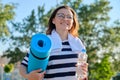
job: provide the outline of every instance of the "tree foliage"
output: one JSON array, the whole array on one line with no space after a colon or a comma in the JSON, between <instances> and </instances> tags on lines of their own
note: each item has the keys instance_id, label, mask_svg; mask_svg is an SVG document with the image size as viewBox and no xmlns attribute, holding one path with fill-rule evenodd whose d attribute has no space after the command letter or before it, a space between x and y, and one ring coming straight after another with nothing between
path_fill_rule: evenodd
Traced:
<instances>
[{"instance_id":1,"label":"tree foliage","mask_svg":"<svg viewBox=\"0 0 120 80\"><path fill-rule=\"evenodd\" d=\"M4 71L5 73L9 73L13 71L14 69L14 65L12 64L7 64L6 66L5 64Z\"/></svg>"},{"instance_id":2,"label":"tree foliage","mask_svg":"<svg viewBox=\"0 0 120 80\"><path fill-rule=\"evenodd\" d=\"M43 7L38 7L38 12L36 15L34 10L32 10L32 11L29 17L28 15L27 18L23 19L23 22L22 23L18 22L16 23L12 22L13 27L11 32L11 35L8 40L6 40L6 43L10 41L7 41L10 40L11 42L7 44L10 46L4 53L7 53L3 55L3 57L7 57L10 58L10 62L8 63L15 63L22 60L25 55L27 52L27 51L30 52L26 49L29 49L29 45L32 35L34 35L36 33L41 33L45 32L45 27L42 26L46 23L42 23L45 21L47 22L48 21L45 15L44 14L44 7L42 6ZM41 18L44 16L45 16L45 18Z\"/></svg>"},{"instance_id":3,"label":"tree foliage","mask_svg":"<svg viewBox=\"0 0 120 80\"><path fill-rule=\"evenodd\" d=\"M111 62L110 64L109 58L110 56L109 55L105 55L101 60L100 62L96 63L95 62L95 67L94 65L90 71L91 74L92 72L92 76L90 76L90 79L93 80L109 80L112 78L110 77L114 75L114 71L112 69Z\"/></svg>"},{"instance_id":4,"label":"tree foliage","mask_svg":"<svg viewBox=\"0 0 120 80\"><path fill-rule=\"evenodd\" d=\"M7 4L3 5L0 0L0 36L4 36L9 34L9 30L7 24L7 22L13 19L15 14L14 10L15 6L11 4Z\"/></svg>"},{"instance_id":5,"label":"tree foliage","mask_svg":"<svg viewBox=\"0 0 120 80\"><path fill-rule=\"evenodd\" d=\"M15 63L23 60L23 56L24 57L26 52L23 51L18 48L16 48L13 50L8 49L6 52L6 54L2 55L2 57L6 57L10 59L9 64L14 64Z\"/></svg>"},{"instance_id":6,"label":"tree foliage","mask_svg":"<svg viewBox=\"0 0 120 80\"><path fill-rule=\"evenodd\" d=\"M78 1L68 2L70 1L66 2L65 0L65 4L72 6L73 9L77 12L80 25L80 31L79 29L80 38L84 41L85 41L86 46L88 55L89 55L88 61L89 65L89 79L92 80L101 80L101 77L97 75L101 75L101 73L100 73L96 75L97 77L96 78L91 76L96 76L93 74L96 73L96 70L99 70L100 67L97 64L99 60L103 56L106 54L111 54L108 56L111 56L115 52L114 48L119 46L120 38L119 36L118 38L119 32L115 29L120 30L120 26L119 24L116 26L108 26L107 23L110 19L108 15L109 11L113 8L109 6L110 2L107 0L97 0L89 5L85 5L81 3L81 0L76 0ZM109 76L109 79L104 74L103 77L105 76L106 78L104 80L110 80L110 77L112 77L112 75L105 72L104 67L102 67L100 68L104 70L102 71L106 73L105 74ZM112 69L105 68L108 70L106 71L112 71ZM96 69L94 70L93 66L96 66ZM112 65L108 65L108 66L112 68ZM104 62L99 63L102 65L103 63ZM116 22L119 23L119 22L120 21ZM76 4L71 4L74 3ZM106 65L105 67L107 67ZM76 6L77 5L79 6Z\"/></svg>"}]
</instances>

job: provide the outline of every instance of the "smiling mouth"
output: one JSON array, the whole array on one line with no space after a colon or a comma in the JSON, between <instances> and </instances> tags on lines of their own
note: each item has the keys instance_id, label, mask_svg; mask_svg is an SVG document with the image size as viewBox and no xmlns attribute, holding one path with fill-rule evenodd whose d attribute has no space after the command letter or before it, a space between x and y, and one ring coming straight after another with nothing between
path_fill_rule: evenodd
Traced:
<instances>
[{"instance_id":1,"label":"smiling mouth","mask_svg":"<svg viewBox=\"0 0 120 80\"><path fill-rule=\"evenodd\" d=\"M59 23L63 26L65 26L63 27L67 29L65 30L69 30L69 24L65 23Z\"/></svg>"},{"instance_id":2,"label":"smiling mouth","mask_svg":"<svg viewBox=\"0 0 120 80\"><path fill-rule=\"evenodd\" d=\"M60 23L60 24L68 26L68 24L66 23Z\"/></svg>"}]
</instances>

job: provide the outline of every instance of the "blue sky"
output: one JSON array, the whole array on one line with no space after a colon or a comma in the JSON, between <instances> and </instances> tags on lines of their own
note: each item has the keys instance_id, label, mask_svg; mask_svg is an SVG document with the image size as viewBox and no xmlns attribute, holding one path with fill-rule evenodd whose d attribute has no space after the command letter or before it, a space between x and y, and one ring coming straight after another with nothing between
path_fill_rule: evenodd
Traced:
<instances>
[{"instance_id":1,"label":"blue sky","mask_svg":"<svg viewBox=\"0 0 120 80\"><path fill-rule=\"evenodd\" d=\"M16 14L15 19L16 22L21 22L26 16L30 15L30 14L33 9L37 9L38 6L43 6L41 5L45 4L45 9L46 11L50 9L50 8L55 6L57 3L58 1L58 3L63 0L1 0L0 1L2 1L3 5L4 4L13 2L11 3L18 3L18 5L16 9L15 10ZM120 19L120 7L119 3L120 5L120 0L109 0L110 2L110 6L114 7L113 8L110 12L109 14L111 18L111 22L110 20L111 23L116 20L119 19ZM85 4L86 2L87 4L95 0L83 0ZM1 49L4 51L5 50L4 46L3 46L0 44ZM0 49L0 53L1 55L1 51Z\"/></svg>"},{"instance_id":2,"label":"blue sky","mask_svg":"<svg viewBox=\"0 0 120 80\"><path fill-rule=\"evenodd\" d=\"M13 2L14 3L18 3L18 5L16 9L15 10L16 13L15 20L19 22L20 21L22 21L22 19L29 15L30 15L31 11L31 10L36 9L37 9L37 7L42 5L45 4L45 7L46 11L50 9L50 8L55 6L57 3L58 1L58 3L63 0L2 0L2 3L9 3ZM113 8L110 12L109 14L111 18L111 22L117 19L120 19L120 15L119 17L120 11L120 7L119 3L120 5L120 0L109 0L110 2L110 4ZM83 0L85 4L86 3L89 3L95 0Z\"/></svg>"},{"instance_id":3,"label":"blue sky","mask_svg":"<svg viewBox=\"0 0 120 80\"><path fill-rule=\"evenodd\" d=\"M18 21L20 21L27 16L30 15L30 14L33 9L37 9L38 6L43 6L41 5L45 4L45 9L48 10L52 7L53 7L57 4L57 0L6 0L1 1L4 3L12 3L10 2L14 3L18 3L17 8L15 10L16 14L15 19ZM58 1L62 1L60 0L58 0Z\"/></svg>"}]
</instances>

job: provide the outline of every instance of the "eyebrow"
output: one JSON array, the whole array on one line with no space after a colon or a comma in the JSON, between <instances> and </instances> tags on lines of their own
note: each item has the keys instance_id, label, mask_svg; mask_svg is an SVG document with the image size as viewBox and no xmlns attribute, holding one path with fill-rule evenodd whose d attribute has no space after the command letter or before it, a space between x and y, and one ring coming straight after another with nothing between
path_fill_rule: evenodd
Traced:
<instances>
[{"instance_id":1,"label":"eyebrow","mask_svg":"<svg viewBox=\"0 0 120 80\"><path fill-rule=\"evenodd\" d=\"M57 13L57 14L61 14L73 16L74 15L69 14L59 13L61 12Z\"/></svg>"}]
</instances>

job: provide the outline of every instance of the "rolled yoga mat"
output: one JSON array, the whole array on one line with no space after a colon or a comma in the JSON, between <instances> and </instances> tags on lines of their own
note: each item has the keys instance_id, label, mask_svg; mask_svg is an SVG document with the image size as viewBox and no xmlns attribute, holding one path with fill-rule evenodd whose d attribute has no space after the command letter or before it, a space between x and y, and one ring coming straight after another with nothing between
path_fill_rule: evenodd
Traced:
<instances>
[{"instance_id":1,"label":"rolled yoga mat","mask_svg":"<svg viewBox=\"0 0 120 80\"><path fill-rule=\"evenodd\" d=\"M46 70L46 69L48 62L51 49L51 40L48 38L50 37L48 37L44 34L35 34L32 38L30 44L30 51L28 63L28 73L34 70L42 69L42 71Z\"/></svg>"}]
</instances>

